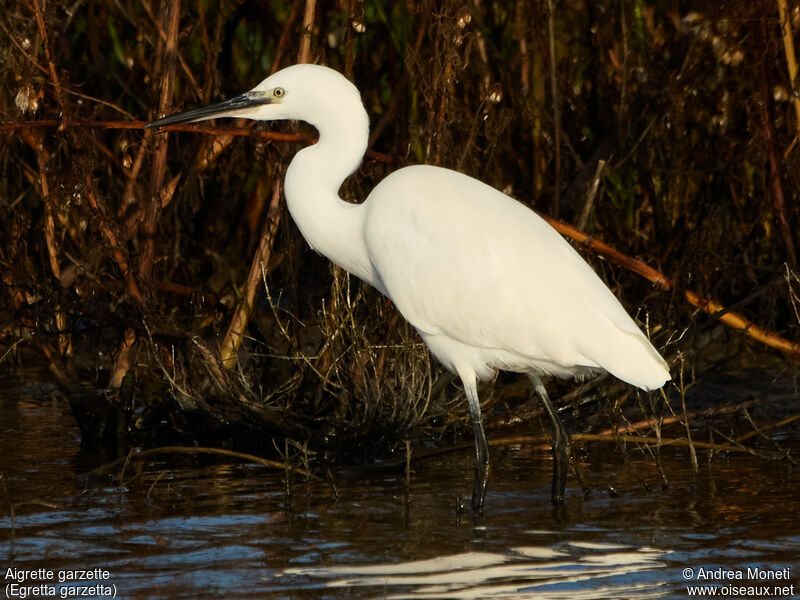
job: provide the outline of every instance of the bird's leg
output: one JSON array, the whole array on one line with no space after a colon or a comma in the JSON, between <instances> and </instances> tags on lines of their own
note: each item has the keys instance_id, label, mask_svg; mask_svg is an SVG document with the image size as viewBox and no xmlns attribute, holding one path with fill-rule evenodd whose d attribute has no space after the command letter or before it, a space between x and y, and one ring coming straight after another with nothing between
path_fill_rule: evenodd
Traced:
<instances>
[{"instance_id":1,"label":"bird's leg","mask_svg":"<svg viewBox=\"0 0 800 600\"><path fill-rule=\"evenodd\" d=\"M551 401L541 378L535 374L529 374L529 378L536 392L540 397L552 423L553 433L552 450L554 463L551 500L554 505L561 505L564 500L567 472L569 461L569 437Z\"/></svg>"},{"instance_id":2,"label":"bird's leg","mask_svg":"<svg viewBox=\"0 0 800 600\"><path fill-rule=\"evenodd\" d=\"M472 501L473 510L480 511L483 507L487 488L489 468L489 452L488 445L484 430L475 376L462 378L474 429L476 455L475 464L475 477Z\"/></svg>"}]
</instances>

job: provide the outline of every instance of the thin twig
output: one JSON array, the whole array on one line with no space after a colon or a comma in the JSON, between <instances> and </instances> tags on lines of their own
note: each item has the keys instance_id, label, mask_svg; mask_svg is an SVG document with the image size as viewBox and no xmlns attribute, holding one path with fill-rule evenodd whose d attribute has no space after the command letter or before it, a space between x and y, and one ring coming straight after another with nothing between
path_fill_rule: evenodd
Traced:
<instances>
[{"instance_id":1,"label":"thin twig","mask_svg":"<svg viewBox=\"0 0 800 600\"><path fill-rule=\"evenodd\" d=\"M142 459L149 456L164 454L217 455L242 459L247 462L258 464L271 468L283 470L288 469L309 478L316 478L313 474L299 467L286 464L247 453L239 452L220 448L204 447L165 446L140 451L98 467L87 473L91 476L101 475L109 473L121 464L125 464L132 459Z\"/></svg>"}]
</instances>

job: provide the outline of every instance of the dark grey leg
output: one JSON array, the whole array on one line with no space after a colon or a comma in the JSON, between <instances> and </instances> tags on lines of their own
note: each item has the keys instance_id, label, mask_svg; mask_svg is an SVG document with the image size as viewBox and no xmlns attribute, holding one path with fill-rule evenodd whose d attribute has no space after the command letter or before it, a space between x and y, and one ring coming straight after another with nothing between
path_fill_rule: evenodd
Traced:
<instances>
[{"instance_id":1,"label":"dark grey leg","mask_svg":"<svg viewBox=\"0 0 800 600\"><path fill-rule=\"evenodd\" d=\"M540 397L552 423L553 434L552 449L554 464L551 498L552 503L557 506L564 502L567 473L569 462L569 446L570 440L552 403L540 377L534 374L529 374L529 378L536 392Z\"/></svg>"},{"instance_id":2,"label":"dark grey leg","mask_svg":"<svg viewBox=\"0 0 800 600\"><path fill-rule=\"evenodd\" d=\"M489 468L489 449L484 430L475 377L461 377L464 387L473 424L474 431L476 455L475 462L475 477L472 501L472 510L481 511L483 507L487 488Z\"/></svg>"}]
</instances>

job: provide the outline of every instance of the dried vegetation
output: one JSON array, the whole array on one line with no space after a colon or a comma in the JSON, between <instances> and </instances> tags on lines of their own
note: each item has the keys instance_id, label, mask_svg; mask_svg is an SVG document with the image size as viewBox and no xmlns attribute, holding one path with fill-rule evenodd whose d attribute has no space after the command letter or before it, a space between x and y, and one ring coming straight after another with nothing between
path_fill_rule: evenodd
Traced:
<instances>
[{"instance_id":1,"label":"dried vegetation","mask_svg":"<svg viewBox=\"0 0 800 600\"><path fill-rule=\"evenodd\" d=\"M767 401L780 375L782 398L792 398L799 335L796 233L800 224L800 107L789 60L795 37L778 19L800 32L800 5L768 2L682 3L643 0L553 3L544 2L406 1L173 0L5 1L0 16L2 94L0 101L0 354L7 369L44 359L71 402L88 440L126 434L134 444L175 439L270 452L274 449L338 461L365 461L404 448L403 440L450 440L469 430L459 393L389 302L308 250L279 199L281 173L296 149L314 137L303 125L227 123L163 135L141 127L155 116L213 101L247 90L272 71L302 59L329 64L358 82L373 123L369 156L341 193L357 202L387 173L405 163L425 162L460 169L585 232L585 254L672 363L677 382L664 397L644 398L620 386L590 382L561 402L602 402L586 429L644 420L625 429L660 438L673 413L688 412L677 424L721 403L746 377L713 394L691 393L706 376L758 366L778 375L752 396ZM538 414L524 384L504 375L486 395L489 428L513 431ZM727 442L757 430L748 405L734 409ZM615 258L648 279L599 259L589 248L600 240L620 252ZM683 425L669 435L691 434Z\"/></svg>"}]
</instances>

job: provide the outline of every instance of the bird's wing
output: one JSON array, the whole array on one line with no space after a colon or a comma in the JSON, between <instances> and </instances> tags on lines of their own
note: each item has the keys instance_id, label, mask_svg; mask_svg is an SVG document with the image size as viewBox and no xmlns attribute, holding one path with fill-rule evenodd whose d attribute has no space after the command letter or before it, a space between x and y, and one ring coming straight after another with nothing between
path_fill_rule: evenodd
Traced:
<instances>
[{"instance_id":1,"label":"bird's wing","mask_svg":"<svg viewBox=\"0 0 800 600\"><path fill-rule=\"evenodd\" d=\"M473 347L501 350L570 367L601 367L638 386L643 379L627 370L648 368L666 374L665 364L611 292L573 248L554 229L526 207L493 188L460 173L434 167L419 166L401 169L381 182L367 200L365 239L374 268L388 296L411 324L424 334L443 335ZM641 355L643 365L623 365Z\"/></svg>"}]
</instances>

